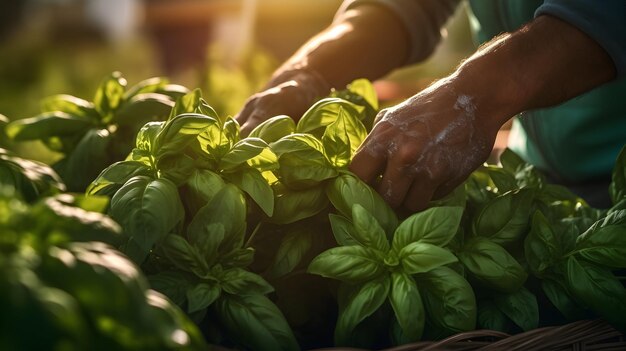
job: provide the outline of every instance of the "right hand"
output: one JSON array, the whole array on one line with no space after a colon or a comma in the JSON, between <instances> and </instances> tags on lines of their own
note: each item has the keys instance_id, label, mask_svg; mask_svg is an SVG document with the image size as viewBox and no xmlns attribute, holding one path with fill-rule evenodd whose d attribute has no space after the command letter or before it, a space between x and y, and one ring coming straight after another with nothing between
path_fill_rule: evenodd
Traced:
<instances>
[{"instance_id":1,"label":"right hand","mask_svg":"<svg viewBox=\"0 0 626 351\"><path fill-rule=\"evenodd\" d=\"M243 109L234 117L241 126L240 132L243 136L247 136L257 125L274 116L281 115L288 115L297 122L307 109L319 98L327 94L331 89L318 75L307 70L297 70L295 71L288 71L279 75L268 84L269 88L253 95L245 102Z\"/></svg>"}]
</instances>

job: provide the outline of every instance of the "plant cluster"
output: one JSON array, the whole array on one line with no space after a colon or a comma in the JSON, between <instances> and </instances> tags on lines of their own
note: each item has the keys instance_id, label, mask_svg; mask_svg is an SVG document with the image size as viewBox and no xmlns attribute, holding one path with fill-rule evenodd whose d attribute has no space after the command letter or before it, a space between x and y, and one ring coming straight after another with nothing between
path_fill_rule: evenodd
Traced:
<instances>
[{"instance_id":1,"label":"plant cluster","mask_svg":"<svg viewBox=\"0 0 626 351\"><path fill-rule=\"evenodd\" d=\"M101 213L106 208L108 201L105 197L79 196L58 193L65 188L53 170L45 165L21 159L1 149L0 158L0 306L3 312L0 316L0 350L110 350L114 349L141 350L199 350L206 345L196 326L173 304L163 295L149 288L147 281L137 266L115 248L124 238L119 225Z\"/></svg>"},{"instance_id":2,"label":"plant cluster","mask_svg":"<svg viewBox=\"0 0 626 351\"><path fill-rule=\"evenodd\" d=\"M501 165L482 166L448 197L432 202L429 209L407 216L392 210L374 190L348 170L351 159L371 127L379 105L372 86L367 80L358 80L314 104L297 122L287 116L276 116L259 125L246 137L241 137L236 120L218 115L195 90L179 97L160 115L168 118L162 122L138 104L134 118L145 122L122 158L102 171L88 187L86 200L110 197L106 212L122 229L111 243L105 232L101 240L118 247L120 260L130 260L140 267L150 286L186 311L210 343L256 350L292 349L345 345L376 348L447 336L455 333L481 328L512 332L599 315L621 330L626 330L626 290L623 283L626 266L626 150L617 159L610 190L614 206L607 210L594 209L564 187L548 184L541 174L508 149L501 157ZM28 201L65 190L53 171L28 172L29 166L5 152L0 160L0 181L24 193ZM14 121L6 130L14 137L38 124ZM67 156L78 151L69 147Z\"/></svg>"}]
</instances>

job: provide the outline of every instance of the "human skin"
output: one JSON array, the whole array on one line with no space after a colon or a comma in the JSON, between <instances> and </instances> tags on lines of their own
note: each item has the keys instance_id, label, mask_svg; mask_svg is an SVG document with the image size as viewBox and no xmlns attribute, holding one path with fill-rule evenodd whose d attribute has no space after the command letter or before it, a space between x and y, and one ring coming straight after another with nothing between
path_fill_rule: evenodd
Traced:
<instances>
[{"instance_id":1,"label":"human skin","mask_svg":"<svg viewBox=\"0 0 626 351\"><path fill-rule=\"evenodd\" d=\"M584 33L571 25L551 16L541 16L514 32L502 35L483 46L452 73L409 99L378 114L374 128L354 156L349 169L365 181L373 185L392 207L417 211L425 208L430 200L444 196L465 180L467 176L487 159L499 129L508 119L522 111L559 104L611 80L616 76L615 66L604 49ZM308 42L276 74L266 90L252 97L237 118L247 132L265 119L288 110L292 116L299 116L311 103L314 95L323 96L330 87L342 87L356 77L378 78L404 63L408 50L408 39L403 29L391 14L373 5L365 5L347 12L340 21ZM313 84L315 91L307 91L309 84L299 81L296 73L291 78L288 73L294 67L315 72L325 80L324 84ZM262 112L251 117L249 112L257 109Z\"/></svg>"}]
</instances>

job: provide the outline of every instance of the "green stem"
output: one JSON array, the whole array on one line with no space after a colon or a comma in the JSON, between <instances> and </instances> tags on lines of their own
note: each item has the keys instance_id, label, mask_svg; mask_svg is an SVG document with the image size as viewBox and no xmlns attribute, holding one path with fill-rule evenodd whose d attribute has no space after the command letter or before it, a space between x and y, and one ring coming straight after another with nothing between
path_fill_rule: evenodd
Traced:
<instances>
[{"instance_id":1,"label":"green stem","mask_svg":"<svg viewBox=\"0 0 626 351\"><path fill-rule=\"evenodd\" d=\"M246 242L244 246L245 248L249 247L253 239L259 230L263 222L259 222L255 228Z\"/></svg>"}]
</instances>

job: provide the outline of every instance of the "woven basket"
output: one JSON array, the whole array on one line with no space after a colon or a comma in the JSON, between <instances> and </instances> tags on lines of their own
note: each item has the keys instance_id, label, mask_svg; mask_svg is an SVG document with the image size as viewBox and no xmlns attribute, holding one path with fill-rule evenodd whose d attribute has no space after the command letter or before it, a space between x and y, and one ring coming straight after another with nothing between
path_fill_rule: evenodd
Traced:
<instances>
[{"instance_id":1,"label":"woven basket","mask_svg":"<svg viewBox=\"0 0 626 351\"><path fill-rule=\"evenodd\" d=\"M512 351L543 350L566 350L579 351L602 350L626 350L626 339L624 335L602 320L583 320L561 326L545 327L514 335L488 330L479 330L457 334L436 342L417 342L387 349L383 351L429 351L440 350L444 351L477 350L493 351L500 350ZM331 351L364 351L356 348L330 348L322 350Z\"/></svg>"}]
</instances>

